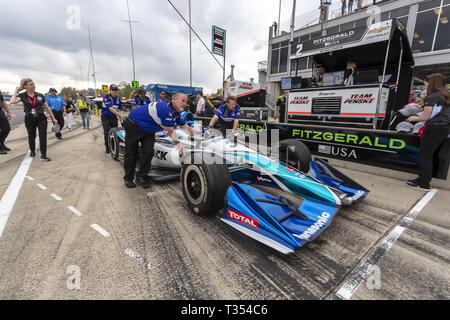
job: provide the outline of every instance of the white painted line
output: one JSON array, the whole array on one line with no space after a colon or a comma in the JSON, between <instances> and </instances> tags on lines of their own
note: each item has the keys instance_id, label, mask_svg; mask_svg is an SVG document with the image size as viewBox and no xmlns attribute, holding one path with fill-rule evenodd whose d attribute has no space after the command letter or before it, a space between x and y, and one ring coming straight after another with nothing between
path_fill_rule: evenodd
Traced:
<instances>
[{"instance_id":1,"label":"white painted line","mask_svg":"<svg viewBox=\"0 0 450 320\"><path fill-rule=\"evenodd\" d=\"M63 199L57 195L53 193L54 194L51 194L52 197L58 201L61 201Z\"/></svg>"},{"instance_id":2,"label":"white painted line","mask_svg":"<svg viewBox=\"0 0 450 320\"><path fill-rule=\"evenodd\" d=\"M33 181L35 179L30 176L29 176L24 177L30 181Z\"/></svg>"},{"instance_id":3,"label":"white painted line","mask_svg":"<svg viewBox=\"0 0 450 320\"><path fill-rule=\"evenodd\" d=\"M377 246L357 269L352 273L334 296L335 299L342 299L346 300L350 299L367 276L372 268L392 246L395 242L414 219L438 191L437 189L432 189L424 195L421 199L407 214L386 237L381 244Z\"/></svg>"},{"instance_id":4,"label":"white painted line","mask_svg":"<svg viewBox=\"0 0 450 320\"><path fill-rule=\"evenodd\" d=\"M2 234L6 225L8 219L12 211L23 183L28 171L31 164L33 158L29 156L30 152L29 150L25 156L21 164L2 197L0 201L0 238Z\"/></svg>"},{"instance_id":5,"label":"white painted line","mask_svg":"<svg viewBox=\"0 0 450 320\"><path fill-rule=\"evenodd\" d=\"M125 251L125 255L126 254L135 260L149 270L154 267L156 266L154 265L153 265L148 261L144 258L140 256L140 254L130 249L126 249Z\"/></svg>"},{"instance_id":6,"label":"white painted line","mask_svg":"<svg viewBox=\"0 0 450 320\"><path fill-rule=\"evenodd\" d=\"M47 189L47 187L41 184L36 184L40 189L45 190Z\"/></svg>"},{"instance_id":7,"label":"white painted line","mask_svg":"<svg viewBox=\"0 0 450 320\"><path fill-rule=\"evenodd\" d=\"M78 216L82 216L82 213L74 207L72 206L70 206L66 207L76 215Z\"/></svg>"},{"instance_id":8,"label":"white painted line","mask_svg":"<svg viewBox=\"0 0 450 320\"><path fill-rule=\"evenodd\" d=\"M110 237L110 233L109 233L98 225L96 224L92 224L91 227L95 230L101 234L105 237Z\"/></svg>"}]
</instances>

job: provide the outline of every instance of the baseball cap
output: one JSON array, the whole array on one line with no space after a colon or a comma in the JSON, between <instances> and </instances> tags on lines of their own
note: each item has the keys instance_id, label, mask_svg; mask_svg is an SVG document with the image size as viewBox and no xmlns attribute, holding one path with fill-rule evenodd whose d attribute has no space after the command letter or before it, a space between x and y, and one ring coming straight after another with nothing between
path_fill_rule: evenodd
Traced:
<instances>
[{"instance_id":1,"label":"baseball cap","mask_svg":"<svg viewBox=\"0 0 450 320\"><path fill-rule=\"evenodd\" d=\"M53 92L53 90L56 94L57 92L58 91L54 88L50 88L49 92Z\"/></svg>"},{"instance_id":2,"label":"baseball cap","mask_svg":"<svg viewBox=\"0 0 450 320\"><path fill-rule=\"evenodd\" d=\"M420 122L416 123L413 127L413 131L411 131L415 134L418 134L420 130L425 124L425 122L421 121L423 122Z\"/></svg>"},{"instance_id":3,"label":"baseball cap","mask_svg":"<svg viewBox=\"0 0 450 320\"><path fill-rule=\"evenodd\" d=\"M414 126L410 123L406 121L402 121L404 122L400 122L396 127L396 131L399 132L410 132L412 131Z\"/></svg>"},{"instance_id":4,"label":"baseball cap","mask_svg":"<svg viewBox=\"0 0 450 320\"><path fill-rule=\"evenodd\" d=\"M118 90L118 86L114 84L111 84L109 88L111 90Z\"/></svg>"},{"instance_id":5,"label":"baseball cap","mask_svg":"<svg viewBox=\"0 0 450 320\"><path fill-rule=\"evenodd\" d=\"M418 115L416 114L423 110L415 103L412 103L405 106L405 107L399 110L399 113L403 115L404 116L408 117L414 115Z\"/></svg>"}]
</instances>

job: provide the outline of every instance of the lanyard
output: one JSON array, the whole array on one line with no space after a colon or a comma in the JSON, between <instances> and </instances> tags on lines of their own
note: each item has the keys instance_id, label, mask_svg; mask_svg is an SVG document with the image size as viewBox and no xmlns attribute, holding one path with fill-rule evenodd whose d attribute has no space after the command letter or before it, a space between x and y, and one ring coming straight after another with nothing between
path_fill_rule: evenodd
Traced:
<instances>
[{"instance_id":1,"label":"lanyard","mask_svg":"<svg viewBox=\"0 0 450 320\"><path fill-rule=\"evenodd\" d=\"M28 99L33 109L34 108L36 107L36 94L33 98L33 103L31 100L29 96L27 96Z\"/></svg>"}]
</instances>

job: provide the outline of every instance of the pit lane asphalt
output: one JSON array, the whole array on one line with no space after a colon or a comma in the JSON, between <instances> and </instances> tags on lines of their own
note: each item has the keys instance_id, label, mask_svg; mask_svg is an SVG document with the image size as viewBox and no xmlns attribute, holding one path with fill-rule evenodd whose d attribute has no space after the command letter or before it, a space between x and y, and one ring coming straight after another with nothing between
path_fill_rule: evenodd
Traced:
<instances>
[{"instance_id":1,"label":"pit lane asphalt","mask_svg":"<svg viewBox=\"0 0 450 320\"><path fill-rule=\"evenodd\" d=\"M155 183L150 190L124 188L122 165L104 153L102 130L98 117L93 116L95 128L88 131L80 128L79 117L74 122L74 131L63 134L64 140L59 141L49 132L48 155L54 160L47 163L33 159L27 175L34 180L25 179L0 241L0 299L295 299L331 299L351 275L426 193L406 187L404 180L413 176L366 166L351 166L338 162L343 172L371 190L366 199L352 208L342 209L330 227L317 239L292 255L285 256L243 235L220 221L220 213L207 217L197 216L189 211L182 196L179 182ZM450 190L449 181L434 183L440 189L390 249L376 264L380 269L380 289L370 289L364 281L350 299L450 299L450 276L449 259L450 221L449 206ZM13 151L0 158L0 196L5 191L20 165L28 147L24 125L12 131L6 142ZM81 277L80 289L69 289L67 285L74 266L79 268ZM93 228L94 223L111 235L106 237ZM67 208L74 207L81 216ZM59 196L61 200L53 199L52 194ZM37 184L47 187L43 191Z\"/></svg>"}]
</instances>

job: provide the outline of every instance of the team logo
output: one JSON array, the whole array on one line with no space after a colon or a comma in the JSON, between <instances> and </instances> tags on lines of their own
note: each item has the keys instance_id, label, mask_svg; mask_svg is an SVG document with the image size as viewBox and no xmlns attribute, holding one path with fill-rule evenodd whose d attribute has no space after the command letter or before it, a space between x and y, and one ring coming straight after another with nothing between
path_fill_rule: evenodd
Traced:
<instances>
[{"instance_id":1,"label":"team logo","mask_svg":"<svg viewBox=\"0 0 450 320\"><path fill-rule=\"evenodd\" d=\"M232 210L228 209L227 212L227 218L232 220L240 222L255 229L258 229L259 220L249 217L241 213L236 212Z\"/></svg>"},{"instance_id":2,"label":"team logo","mask_svg":"<svg viewBox=\"0 0 450 320\"><path fill-rule=\"evenodd\" d=\"M257 176L257 181L264 182L266 182L271 183L272 181L268 179L264 178L261 176Z\"/></svg>"},{"instance_id":3,"label":"team logo","mask_svg":"<svg viewBox=\"0 0 450 320\"><path fill-rule=\"evenodd\" d=\"M359 104L364 103L369 104L373 102L376 98L371 94L352 94L351 97L346 99L344 103L351 104Z\"/></svg>"},{"instance_id":4,"label":"team logo","mask_svg":"<svg viewBox=\"0 0 450 320\"><path fill-rule=\"evenodd\" d=\"M300 235L295 234L293 235L297 237L304 240L308 240L312 237L329 222L330 214L326 212L323 212L319 217L317 221L307 229Z\"/></svg>"},{"instance_id":5,"label":"team logo","mask_svg":"<svg viewBox=\"0 0 450 320\"><path fill-rule=\"evenodd\" d=\"M164 152L159 150L157 151L156 151L154 156L156 159L163 160L167 160L166 157L168 153L169 152Z\"/></svg>"}]
</instances>

